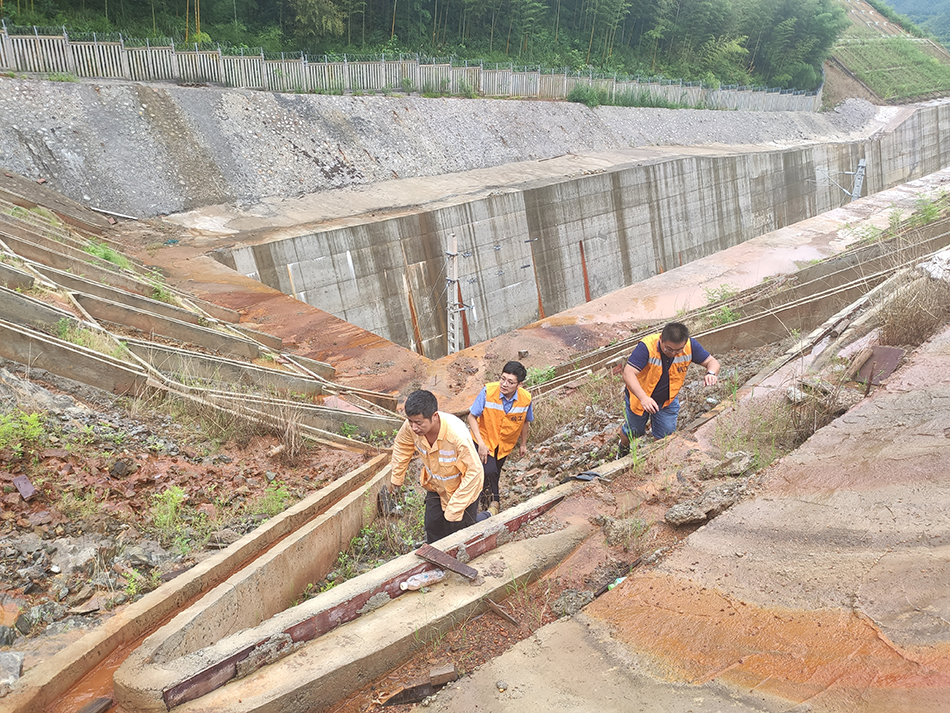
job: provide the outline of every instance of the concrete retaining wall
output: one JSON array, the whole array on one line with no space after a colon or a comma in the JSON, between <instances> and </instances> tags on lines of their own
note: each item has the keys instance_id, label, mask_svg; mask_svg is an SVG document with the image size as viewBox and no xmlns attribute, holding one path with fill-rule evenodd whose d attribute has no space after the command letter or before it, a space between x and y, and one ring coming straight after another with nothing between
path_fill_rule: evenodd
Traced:
<instances>
[{"instance_id":1,"label":"concrete retaining wall","mask_svg":"<svg viewBox=\"0 0 950 713\"><path fill-rule=\"evenodd\" d=\"M446 353L445 258L451 234L458 236L460 291L471 344L482 341L744 241L842 205L849 199L839 184L848 185L860 158L868 159L864 195L926 175L950 164L950 142L940 139L950 131L950 104L909 108L901 120L873 141L814 145L774 151L723 152L621 166L602 173L525 185L517 190L418 213L239 248L216 256L234 269L402 345L436 358ZM414 334L413 311L422 342Z\"/></svg>"}]
</instances>

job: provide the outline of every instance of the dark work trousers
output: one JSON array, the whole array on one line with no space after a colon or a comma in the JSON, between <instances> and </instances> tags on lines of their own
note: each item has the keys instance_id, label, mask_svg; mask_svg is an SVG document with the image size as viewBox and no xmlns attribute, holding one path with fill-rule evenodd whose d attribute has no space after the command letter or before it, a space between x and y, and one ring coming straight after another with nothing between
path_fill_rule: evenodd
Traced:
<instances>
[{"instance_id":1,"label":"dark work trousers","mask_svg":"<svg viewBox=\"0 0 950 713\"><path fill-rule=\"evenodd\" d=\"M477 500L466 508L460 521L456 522L451 522L445 519L439 494L431 491L426 492L424 523L427 543L431 544L449 535L467 527L475 523L479 505Z\"/></svg>"},{"instance_id":2,"label":"dark work trousers","mask_svg":"<svg viewBox=\"0 0 950 713\"><path fill-rule=\"evenodd\" d=\"M500 478L500 473L508 456L498 459L496 458L497 448L495 452L488 455L487 461L484 465L484 488L481 497L481 499L486 509L491 502L500 502L500 492L499 488Z\"/></svg>"}]
</instances>

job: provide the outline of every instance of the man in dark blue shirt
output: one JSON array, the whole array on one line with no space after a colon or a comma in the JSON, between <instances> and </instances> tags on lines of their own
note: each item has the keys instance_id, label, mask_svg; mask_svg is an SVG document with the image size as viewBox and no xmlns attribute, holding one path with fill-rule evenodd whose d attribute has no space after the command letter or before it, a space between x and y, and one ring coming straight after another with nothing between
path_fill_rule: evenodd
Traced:
<instances>
[{"instance_id":1,"label":"man in dark blue shirt","mask_svg":"<svg viewBox=\"0 0 950 713\"><path fill-rule=\"evenodd\" d=\"M629 453L630 438L644 436L648 419L655 439L659 439L675 432L679 409L678 394L684 383L689 363L699 364L707 369L704 382L708 387L717 383L720 363L694 339L689 337L688 327L680 323L673 322L666 325L662 332L645 337L635 348L623 369L625 421L621 430L618 456L623 457Z\"/></svg>"}]
</instances>

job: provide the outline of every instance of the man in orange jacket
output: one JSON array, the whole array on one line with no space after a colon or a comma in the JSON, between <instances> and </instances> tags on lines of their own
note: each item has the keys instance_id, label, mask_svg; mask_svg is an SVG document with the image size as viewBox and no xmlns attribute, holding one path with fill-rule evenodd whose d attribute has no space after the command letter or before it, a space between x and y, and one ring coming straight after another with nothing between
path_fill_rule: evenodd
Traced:
<instances>
[{"instance_id":1,"label":"man in orange jacket","mask_svg":"<svg viewBox=\"0 0 950 713\"><path fill-rule=\"evenodd\" d=\"M403 485L409 463L417 450L422 462L421 485L426 491L424 523L427 543L431 543L475 523L478 507L478 500L483 484L483 466L465 425L460 419L452 414L438 411L437 398L430 391L416 390L408 396L404 408L407 419L398 432L394 442L391 460L391 491Z\"/></svg>"},{"instance_id":2,"label":"man in orange jacket","mask_svg":"<svg viewBox=\"0 0 950 713\"><path fill-rule=\"evenodd\" d=\"M630 438L644 436L647 422L651 422L652 434L655 439L660 439L676 431L679 408L678 393L685 382L685 376L690 363L697 363L706 369L704 385L711 386L717 383L720 363L694 339L690 338L688 328L679 322L667 323L661 333L649 335L638 343L623 369L622 376L626 387L624 403L625 420L621 430L618 458L629 454Z\"/></svg>"},{"instance_id":3,"label":"man in orange jacket","mask_svg":"<svg viewBox=\"0 0 950 713\"><path fill-rule=\"evenodd\" d=\"M486 384L469 410L468 423L477 446L479 458L484 465L485 479L483 498L489 502L488 512L495 516L500 508L500 472L508 456L520 441L519 455L523 458L526 454L529 423L534 420L530 393L521 386L527 375L525 368L520 362L510 361L505 364L499 381Z\"/></svg>"}]
</instances>

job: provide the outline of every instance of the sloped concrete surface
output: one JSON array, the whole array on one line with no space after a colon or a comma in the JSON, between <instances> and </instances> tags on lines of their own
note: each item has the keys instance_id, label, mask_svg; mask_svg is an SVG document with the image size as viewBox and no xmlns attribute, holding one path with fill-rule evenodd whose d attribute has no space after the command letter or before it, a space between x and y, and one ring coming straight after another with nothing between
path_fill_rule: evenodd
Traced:
<instances>
[{"instance_id":1,"label":"sloped concrete surface","mask_svg":"<svg viewBox=\"0 0 950 713\"><path fill-rule=\"evenodd\" d=\"M772 468L757 494L695 532L656 568L642 570L584 609L595 636L574 622L551 626L440 697L434 710L534 711L539 710L757 710L935 712L950 710L950 513L945 506L950 498L950 328L946 328L912 355L909 365L892 375L885 385ZM501 676L508 685L503 694L493 684Z\"/></svg>"}]
</instances>

